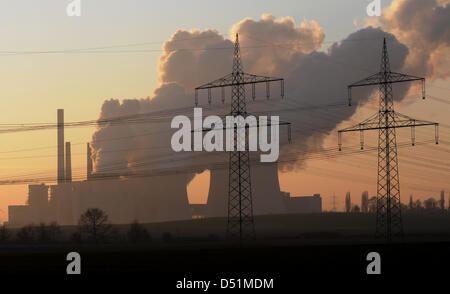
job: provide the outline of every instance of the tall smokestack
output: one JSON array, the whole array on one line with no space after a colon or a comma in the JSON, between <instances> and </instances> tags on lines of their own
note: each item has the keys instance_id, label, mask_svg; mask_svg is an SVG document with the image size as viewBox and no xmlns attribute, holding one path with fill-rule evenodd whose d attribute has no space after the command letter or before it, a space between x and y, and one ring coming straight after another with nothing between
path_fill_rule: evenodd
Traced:
<instances>
[{"instance_id":1,"label":"tall smokestack","mask_svg":"<svg viewBox=\"0 0 450 294\"><path fill-rule=\"evenodd\" d=\"M65 182L68 183L72 182L72 178L71 161L71 144L70 142L66 142L66 160L65 165L66 163L65 172Z\"/></svg>"},{"instance_id":2,"label":"tall smokestack","mask_svg":"<svg viewBox=\"0 0 450 294\"><path fill-rule=\"evenodd\" d=\"M90 143L87 143L87 177L88 181L90 179L92 174L93 166L91 155L91 152Z\"/></svg>"},{"instance_id":3,"label":"tall smokestack","mask_svg":"<svg viewBox=\"0 0 450 294\"><path fill-rule=\"evenodd\" d=\"M62 109L58 109L57 112L57 142L58 147L57 154L57 184L61 184L65 182L64 161L64 110Z\"/></svg>"}]
</instances>

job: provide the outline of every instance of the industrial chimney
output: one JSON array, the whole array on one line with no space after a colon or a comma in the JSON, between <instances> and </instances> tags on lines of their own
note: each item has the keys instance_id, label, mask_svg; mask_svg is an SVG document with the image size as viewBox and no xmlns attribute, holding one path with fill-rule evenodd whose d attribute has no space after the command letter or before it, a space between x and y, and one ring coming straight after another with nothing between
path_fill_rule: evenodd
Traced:
<instances>
[{"instance_id":1,"label":"industrial chimney","mask_svg":"<svg viewBox=\"0 0 450 294\"><path fill-rule=\"evenodd\" d=\"M62 109L58 109L57 112L57 149L57 183L62 185L65 181L64 159L64 110Z\"/></svg>"},{"instance_id":2,"label":"industrial chimney","mask_svg":"<svg viewBox=\"0 0 450 294\"><path fill-rule=\"evenodd\" d=\"M92 175L93 165L91 156L91 152L90 143L87 143L87 177L88 181L90 179Z\"/></svg>"},{"instance_id":3,"label":"industrial chimney","mask_svg":"<svg viewBox=\"0 0 450 294\"><path fill-rule=\"evenodd\" d=\"M66 183L70 183L72 182L72 178L71 161L71 144L70 142L66 142L66 160L65 165L66 163L65 170L65 181Z\"/></svg>"}]
</instances>

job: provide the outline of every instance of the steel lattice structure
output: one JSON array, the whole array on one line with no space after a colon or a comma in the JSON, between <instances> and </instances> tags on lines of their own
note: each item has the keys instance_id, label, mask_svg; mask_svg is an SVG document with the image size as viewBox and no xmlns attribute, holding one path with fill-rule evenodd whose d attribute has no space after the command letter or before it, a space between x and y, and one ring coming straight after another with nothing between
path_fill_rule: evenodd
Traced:
<instances>
[{"instance_id":1,"label":"steel lattice structure","mask_svg":"<svg viewBox=\"0 0 450 294\"><path fill-rule=\"evenodd\" d=\"M252 199L251 176L250 171L250 155L247 147L248 133L244 132L245 138L237 138L242 135L235 125L234 132L234 143L235 149L229 153L229 180L227 237L232 239L237 238L241 240L246 239L254 239L255 233L253 216ZM284 97L284 79L260 76L244 73L241 58L238 33L235 40L234 48L233 69L232 73L211 82L203 85L195 89L195 104L198 105L198 90L208 90L208 103L211 104L212 97L211 93L211 89L216 88L222 88L222 104L225 100L225 87L231 87L231 111L230 115L235 117L240 116L244 118L248 116L246 105L245 85L252 85L252 98L255 99L255 85L259 83L266 83L266 94L268 99L270 96L270 83L278 81L281 82L281 96ZM244 144L243 148L239 149L238 144ZM289 125L289 123L284 122L279 125ZM242 149L246 151L237 151Z\"/></svg>"},{"instance_id":2,"label":"steel lattice structure","mask_svg":"<svg viewBox=\"0 0 450 294\"><path fill-rule=\"evenodd\" d=\"M381 71L364 79L348 86L349 102L351 106L351 89L355 87L378 85L380 94L379 111L375 114L357 125L347 128L338 131L339 149L342 150L342 133L347 132L360 131L361 150L364 148L364 139L363 132L366 130L379 130L378 145L378 167L377 200L376 227L376 237L384 237L388 242L392 241L393 237L403 237L403 230L401 213L400 190L398 164L396 136L396 128L411 127L411 135L412 145L415 145L415 127L435 125L435 136L436 144L438 144L438 123L414 119L394 111L394 105L392 84L396 83L418 81L422 82L422 98L425 99L425 79L419 77L393 72L391 72L386 42L384 38L382 52Z\"/></svg>"}]
</instances>

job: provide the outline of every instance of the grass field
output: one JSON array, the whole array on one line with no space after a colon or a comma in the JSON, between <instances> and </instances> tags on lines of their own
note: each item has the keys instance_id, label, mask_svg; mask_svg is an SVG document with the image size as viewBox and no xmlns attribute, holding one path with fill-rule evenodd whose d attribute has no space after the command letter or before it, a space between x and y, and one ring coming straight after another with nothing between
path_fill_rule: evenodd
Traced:
<instances>
[{"instance_id":1,"label":"grass field","mask_svg":"<svg viewBox=\"0 0 450 294\"><path fill-rule=\"evenodd\" d=\"M365 236L369 238L373 236L375 229L375 215L357 213L353 214L341 213L322 213L320 214L295 214L273 215L255 216L255 230L258 238L293 238L307 236L316 233L324 233L323 236L341 236L347 238L351 238L359 236ZM170 232L173 236L182 238L201 237L208 237L211 233L221 238L225 238L226 226L226 218L207 218L184 221L179 221L160 223L145 224L147 230L151 233L153 237L157 238L165 232ZM434 237L450 237L450 214L423 215L405 214L403 217L404 231L406 236L415 236L426 235L430 238ZM127 229L127 225L121 225L117 227L123 231Z\"/></svg>"},{"instance_id":2,"label":"grass field","mask_svg":"<svg viewBox=\"0 0 450 294\"><path fill-rule=\"evenodd\" d=\"M272 278L278 289L297 285L299 277L311 279L321 277L352 277L365 280L405 276L409 277L430 275L434 277L448 274L447 266L450 262L450 215L404 215L405 238L389 244L373 239L374 216L361 214L325 213L327 214L259 216L255 218L257 239L241 243L226 241L223 237L226 221L222 218L144 224L152 236L152 241L138 244L131 244L119 241L99 244L62 242L49 244L32 243L28 244L9 243L0 245L0 277L46 276L61 279L90 279L120 276L123 281L136 278L171 289L179 279L188 278L219 280L223 278ZM82 274L78 276L66 276L66 254L72 251L80 252L82 259ZM380 253L382 260L382 276L367 276L367 254L373 251ZM161 239L162 234L169 232L174 237L169 240ZM126 232L128 225L117 225L118 232ZM68 227L63 229L67 235L76 228Z\"/></svg>"}]
</instances>

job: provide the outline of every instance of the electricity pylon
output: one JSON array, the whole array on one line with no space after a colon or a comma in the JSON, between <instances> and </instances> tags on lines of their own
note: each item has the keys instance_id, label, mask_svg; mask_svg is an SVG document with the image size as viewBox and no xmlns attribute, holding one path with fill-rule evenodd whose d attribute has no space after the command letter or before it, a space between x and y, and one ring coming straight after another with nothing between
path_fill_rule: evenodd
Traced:
<instances>
[{"instance_id":1,"label":"electricity pylon","mask_svg":"<svg viewBox=\"0 0 450 294\"><path fill-rule=\"evenodd\" d=\"M250 155L246 144L247 138L247 132L244 133L245 138L237 138L243 134L237 131L237 125L234 128L234 151L230 151L229 156L229 179L228 202L228 211L227 238L254 239L255 235L253 215L250 167ZM231 87L231 116L236 117L240 116L245 119L248 115L246 108L245 85L252 85L252 98L255 99L255 85L259 83L266 83L266 98L270 99L270 83L278 81L281 83L281 97L284 98L284 79L260 76L244 73L240 53L239 38L237 33L234 48L233 69L232 73L211 82L203 85L195 89L195 104L198 105L198 91L208 89L208 103L211 104L212 97L211 90L214 88L221 88L222 98L222 104L225 100L225 87ZM280 122L279 125L288 125L290 123ZM243 148L239 148L237 144L244 144ZM242 149L246 151L237 151Z\"/></svg>"},{"instance_id":2,"label":"electricity pylon","mask_svg":"<svg viewBox=\"0 0 450 294\"><path fill-rule=\"evenodd\" d=\"M424 78L393 72L391 71L386 43L386 39L384 39L382 52L381 71L364 79L348 86L349 102L351 106L351 89L355 87L378 85L380 94L379 111L375 114L357 125L347 128L338 131L339 150L343 149L341 136L343 132L360 131L360 137L361 149L364 149L364 139L363 132L366 130L379 130L378 145L378 172L377 195L376 237L384 237L387 242L391 242L393 237L403 237L403 230L401 212L400 191L398 165L396 135L396 128L411 127L411 135L412 145L415 146L415 127L435 125L435 141L438 145L438 123L414 119L394 111L394 105L392 84L404 82L421 81L422 85L422 98L425 99L425 80Z\"/></svg>"}]
</instances>

